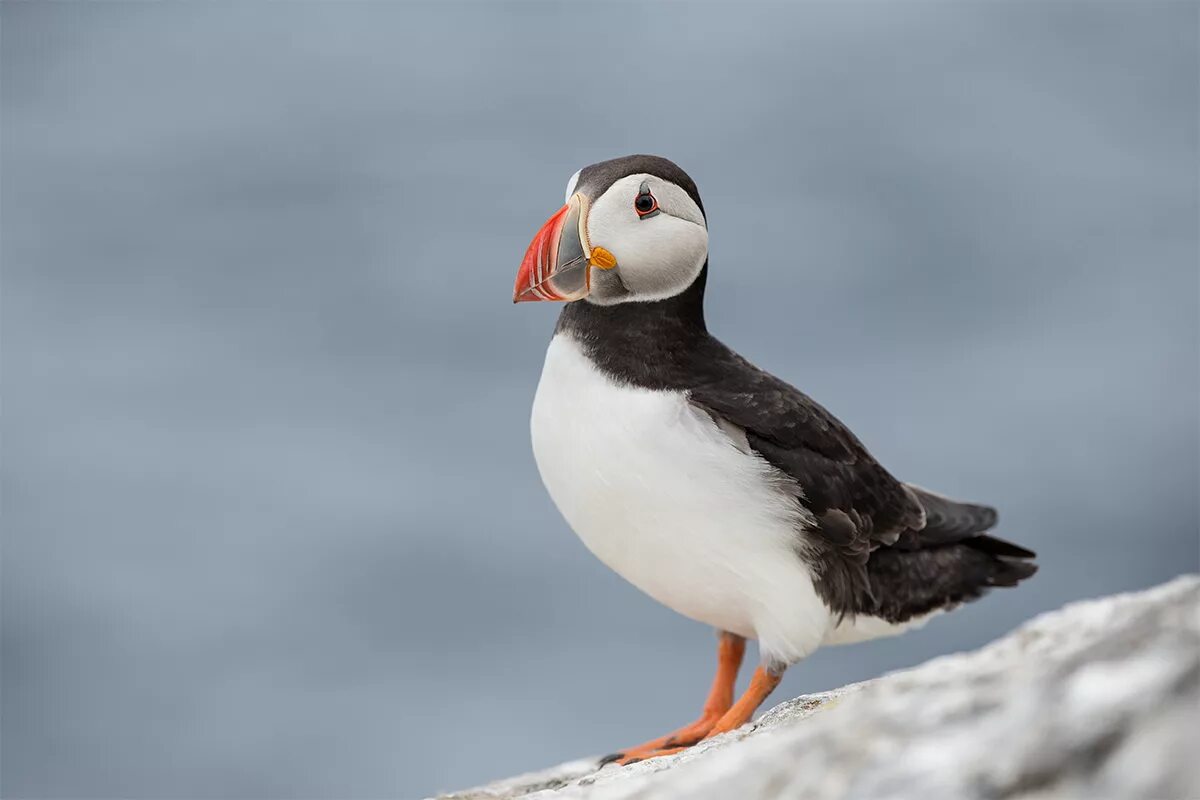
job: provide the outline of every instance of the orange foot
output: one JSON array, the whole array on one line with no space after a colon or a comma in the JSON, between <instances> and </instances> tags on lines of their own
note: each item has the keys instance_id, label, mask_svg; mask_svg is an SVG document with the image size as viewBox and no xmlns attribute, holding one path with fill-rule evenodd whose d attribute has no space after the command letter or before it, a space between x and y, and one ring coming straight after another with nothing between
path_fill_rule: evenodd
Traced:
<instances>
[{"instance_id":1,"label":"orange foot","mask_svg":"<svg viewBox=\"0 0 1200 800\"><path fill-rule=\"evenodd\" d=\"M721 714L704 716L687 726L667 735L604 757L600 761L600 767L610 763L627 764L664 754L663 750L680 751L704 739L720 719Z\"/></svg>"},{"instance_id":2,"label":"orange foot","mask_svg":"<svg viewBox=\"0 0 1200 800\"><path fill-rule=\"evenodd\" d=\"M620 757L611 762L602 762L605 763L614 763L620 766L628 765L655 758L681 753L691 748L691 745L686 746L670 747L644 753L631 754Z\"/></svg>"},{"instance_id":3,"label":"orange foot","mask_svg":"<svg viewBox=\"0 0 1200 800\"><path fill-rule=\"evenodd\" d=\"M669 735L606 757L600 761L601 766L610 763L625 765L645 760L679 753L698 742L736 729L749 722L755 711L777 686L782 678L782 672L777 673L769 671L760 666L756 670L746 691L738 701L717 718L712 717L713 706L706 704L705 713L700 720ZM718 682L724 677L719 669ZM732 694L732 681L729 687ZM718 687L714 681L714 690Z\"/></svg>"},{"instance_id":4,"label":"orange foot","mask_svg":"<svg viewBox=\"0 0 1200 800\"><path fill-rule=\"evenodd\" d=\"M600 759L600 765L611 764L635 764L650 758L659 758L681 753L696 743L742 727L775 689L784 674L771 672L758 666L744 694L719 717L713 715L714 708L712 695L704 708L704 714L700 719L673 733ZM722 675L719 668L718 680L713 683L714 694ZM738 672L734 668L734 679ZM733 687L731 682L730 695Z\"/></svg>"},{"instance_id":5,"label":"orange foot","mask_svg":"<svg viewBox=\"0 0 1200 800\"><path fill-rule=\"evenodd\" d=\"M600 766L630 758L640 760L660 750L682 746L689 746L703 739L732 706L735 684L745 651L745 639L738 635L721 631L718 642L718 667L700 719L669 734L607 756L600 760Z\"/></svg>"}]
</instances>

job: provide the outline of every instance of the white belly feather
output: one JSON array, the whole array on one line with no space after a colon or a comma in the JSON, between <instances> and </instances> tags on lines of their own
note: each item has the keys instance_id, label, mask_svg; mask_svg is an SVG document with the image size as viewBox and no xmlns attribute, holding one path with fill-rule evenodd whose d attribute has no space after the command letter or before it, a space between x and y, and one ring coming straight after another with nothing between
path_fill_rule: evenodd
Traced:
<instances>
[{"instance_id":1,"label":"white belly feather","mask_svg":"<svg viewBox=\"0 0 1200 800\"><path fill-rule=\"evenodd\" d=\"M691 406L683 392L655 391L617 384L593 366L573 338L559 334L550 344L533 408L531 427L534 453L543 480L556 506L588 548L604 563L658 601L687 617L758 640L764 658L791 663L815 650L831 628L831 613L815 592L808 566L796 555L797 511L793 499L775 487L772 467L755 454L742 452L709 416Z\"/></svg>"}]
</instances>

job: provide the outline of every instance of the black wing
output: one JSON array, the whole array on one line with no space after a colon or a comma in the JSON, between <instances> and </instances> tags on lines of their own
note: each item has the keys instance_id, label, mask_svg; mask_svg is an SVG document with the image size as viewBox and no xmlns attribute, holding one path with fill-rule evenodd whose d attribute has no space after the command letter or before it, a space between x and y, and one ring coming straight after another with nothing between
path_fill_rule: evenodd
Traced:
<instances>
[{"instance_id":1,"label":"black wing","mask_svg":"<svg viewBox=\"0 0 1200 800\"><path fill-rule=\"evenodd\" d=\"M713 339L702 380L688 389L691 401L707 412L744 430L749 446L771 464L794 479L804 494L804 504L814 516L818 527L814 532L844 555L864 564L874 548L895 543L902 533L920 530L925 524L925 512L913 492L884 469L849 430L827 410L800 391L748 362Z\"/></svg>"}]
</instances>

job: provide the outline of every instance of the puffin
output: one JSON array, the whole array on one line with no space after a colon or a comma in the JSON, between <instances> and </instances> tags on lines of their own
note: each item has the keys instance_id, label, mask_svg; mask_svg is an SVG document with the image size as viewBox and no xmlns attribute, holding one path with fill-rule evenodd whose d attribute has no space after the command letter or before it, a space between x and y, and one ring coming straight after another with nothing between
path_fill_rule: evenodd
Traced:
<instances>
[{"instance_id":1,"label":"puffin","mask_svg":"<svg viewBox=\"0 0 1200 800\"><path fill-rule=\"evenodd\" d=\"M514 301L563 302L531 408L531 440L537 468L552 501L585 546L608 567L658 602L717 631L717 672L698 719L672 732L605 757L600 763L628 764L673 753L747 724L790 667L824 645L852 643L900 633L999 587L1013 587L1036 572L1035 552L992 535L998 512L987 506L953 499L895 478L835 416L797 388L752 364L709 333L703 301L709 263L706 213L694 180L672 161L653 155L632 155L589 165L569 178L564 205L543 224L526 250L515 281ZM734 699L737 678L749 639L756 640L760 659L744 692Z\"/></svg>"}]
</instances>

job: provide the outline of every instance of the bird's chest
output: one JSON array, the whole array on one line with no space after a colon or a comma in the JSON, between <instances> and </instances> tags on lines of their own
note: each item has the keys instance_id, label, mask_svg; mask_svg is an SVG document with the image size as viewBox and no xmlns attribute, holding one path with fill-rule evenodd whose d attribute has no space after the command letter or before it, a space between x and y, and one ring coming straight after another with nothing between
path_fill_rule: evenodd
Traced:
<instances>
[{"instance_id":1,"label":"bird's chest","mask_svg":"<svg viewBox=\"0 0 1200 800\"><path fill-rule=\"evenodd\" d=\"M620 384L597 369L570 337L558 336L551 343L534 404L531 423L534 454L543 480L556 505L586 546L611 568L662 603L690 617L751 636L753 629L750 607L756 580L772 580L780 562L794 562L794 508L775 486L764 461L738 449L707 415L691 406L683 392L656 391Z\"/></svg>"}]
</instances>

